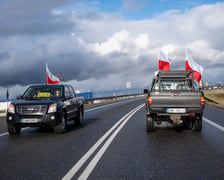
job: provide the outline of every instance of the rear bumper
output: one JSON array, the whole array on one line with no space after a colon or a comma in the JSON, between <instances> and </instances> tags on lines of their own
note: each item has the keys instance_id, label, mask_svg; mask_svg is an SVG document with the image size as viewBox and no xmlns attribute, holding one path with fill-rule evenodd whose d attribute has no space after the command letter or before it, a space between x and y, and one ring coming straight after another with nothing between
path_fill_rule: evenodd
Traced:
<instances>
[{"instance_id":1,"label":"rear bumper","mask_svg":"<svg viewBox=\"0 0 224 180\"><path fill-rule=\"evenodd\" d=\"M170 112L166 109L168 108L150 108L146 103L146 117L149 116L159 125L160 125L163 120L172 124L188 124L195 121L196 119L200 119L202 118L204 106L203 106L200 108L186 108L180 107L186 111L183 113L175 112L177 113L168 113ZM176 106L175 108L177 108Z\"/></svg>"},{"instance_id":2,"label":"rear bumper","mask_svg":"<svg viewBox=\"0 0 224 180\"><path fill-rule=\"evenodd\" d=\"M17 114L7 113L7 123L10 125L16 125L22 127L53 127L59 124L60 122L61 113L59 112L54 112L56 113L43 114L39 115L35 114L25 114L19 115Z\"/></svg>"},{"instance_id":3,"label":"rear bumper","mask_svg":"<svg viewBox=\"0 0 224 180\"><path fill-rule=\"evenodd\" d=\"M150 104L149 106L146 102L146 115L151 115L153 114L157 116L169 116L177 114L183 116L191 116L197 114L203 115L201 114L203 114L204 106L203 104L201 107L152 107ZM184 113L170 113L168 112L168 108L175 108L179 109L177 108L185 109Z\"/></svg>"},{"instance_id":4,"label":"rear bumper","mask_svg":"<svg viewBox=\"0 0 224 180\"><path fill-rule=\"evenodd\" d=\"M177 114L175 113L169 113L168 109L172 108L177 109L183 109L185 110L184 113L177 113L178 114L188 115L191 114L198 113L202 114L204 109L204 105L202 105L199 107L191 107L187 106L189 107L180 106L164 107L153 107L152 105L148 105L146 102L145 106L146 104L146 110L147 114L151 114L151 113L164 115L175 114Z\"/></svg>"}]
</instances>

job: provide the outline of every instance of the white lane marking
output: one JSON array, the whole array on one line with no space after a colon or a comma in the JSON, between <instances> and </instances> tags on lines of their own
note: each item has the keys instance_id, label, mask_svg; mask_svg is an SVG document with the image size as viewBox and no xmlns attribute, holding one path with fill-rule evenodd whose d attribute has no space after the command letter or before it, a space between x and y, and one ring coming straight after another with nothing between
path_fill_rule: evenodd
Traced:
<instances>
[{"instance_id":1,"label":"white lane marking","mask_svg":"<svg viewBox=\"0 0 224 180\"><path fill-rule=\"evenodd\" d=\"M9 133L7 132L3 133L2 134L1 132L0 137L2 136L9 135ZM21 131L31 128L29 127L24 127L26 128L22 128Z\"/></svg>"},{"instance_id":2,"label":"white lane marking","mask_svg":"<svg viewBox=\"0 0 224 180\"><path fill-rule=\"evenodd\" d=\"M73 167L72 168L63 178L64 180L71 179L77 172L81 167L94 152L103 142L116 127L120 124L123 119L123 118L119 121L100 138L89 150Z\"/></svg>"},{"instance_id":3,"label":"white lane marking","mask_svg":"<svg viewBox=\"0 0 224 180\"><path fill-rule=\"evenodd\" d=\"M0 134L0 138L2 136L8 135L8 132L7 132Z\"/></svg>"},{"instance_id":4,"label":"white lane marking","mask_svg":"<svg viewBox=\"0 0 224 180\"><path fill-rule=\"evenodd\" d=\"M207 123L216 128L224 132L224 127L221 126L215 123L204 117L203 116L203 120Z\"/></svg>"},{"instance_id":5,"label":"white lane marking","mask_svg":"<svg viewBox=\"0 0 224 180\"><path fill-rule=\"evenodd\" d=\"M98 152L95 156L91 161L89 164L79 177L78 179L80 180L87 179L95 167L99 160L100 160L104 153L108 148L112 142L113 140L117 135L123 127L132 116L140 109L145 105L143 104L141 105L136 108L135 109L122 123L110 137L105 143L103 146Z\"/></svg>"},{"instance_id":6,"label":"white lane marking","mask_svg":"<svg viewBox=\"0 0 224 180\"><path fill-rule=\"evenodd\" d=\"M79 170L83 165L96 150L103 142L112 132L115 128L120 125L121 128L119 128L119 130L121 129L129 118L138 110L144 106L144 104L142 104L128 113L124 116L111 128L91 147L88 151L72 168L66 175L62 178L63 180L72 179L72 178ZM110 139L111 143L113 139L110 138L106 141L108 142L104 143L109 145L110 143L108 144L109 139ZM120 131L116 130L111 136L114 136L113 138L115 137L115 133L116 131L117 133ZM100 152L102 153L102 148L105 148L105 145L101 148ZM90 169L95 168L92 166L93 164L92 162ZM100 157L98 156L100 155L96 156L95 155L95 159ZM92 173L89 170L88 168L88 173ZM94 165L96 162L96 160L94 160ZM98 151L97 155L99 153ZM121 122L124 121L123 123Z\"/></svg>"}]
</instances>

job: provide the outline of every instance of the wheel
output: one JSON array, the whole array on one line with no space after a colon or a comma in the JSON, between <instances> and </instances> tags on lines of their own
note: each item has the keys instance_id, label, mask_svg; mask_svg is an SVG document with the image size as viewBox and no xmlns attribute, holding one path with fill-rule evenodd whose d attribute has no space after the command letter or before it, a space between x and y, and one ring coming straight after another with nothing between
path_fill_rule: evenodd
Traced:
<instances>
[{"instance_id":1,"label":"wheel","mask_svg":"<svg viewBox=\"0 0 224 180\"><path fill-rule=\"evenodd\" d=\"M63 112L61 118L61 123L58 125L54 127L54 132L57 134L65 133L66 132L67 122L65 112Z\"/></svg>"},{"instance_id":2,"label":"wheel","mask_svg":"<svg viewBox=\"0 0 224 180\"><path fill-rule=\"evenodd\" d=\"M147 132L151 132L154 131L154 122L152 118L152 117L146 115L146 126Z\"/></svg>"},{"instance_id":3,"label":"wheel","mask_svg":"<svg viewBox=\"0 0 224 180\"><path fill-rule=\"evenodd\" d=\"M21 131L21 127L14 125L16 126L10 125L8 123L8 133L11 135L19 135Z\"/></svg>"},{"instance_id":4,"label":"wheel","mask_svg":"<svg viewBox=\"0 0 224 180\"><path fill-rule=\"evenodd\" d=\"M82 125L84 121L83 120L83 115L84 111L82 107L80 107L79 110L78 115L75 120L75 124L80 125Z\"/></svg>"},{"instance_id":5,"label":"wheel","mask_svg":"<svg viewBox=\"0 0 224 180\"><path fill-rule=\"evenodd\" d=\"M200 117L194 118L194 120L192 122L192 130L195 131L201 131L202 127L202 116L198 116Z\"/></svg>"}]
</instances>

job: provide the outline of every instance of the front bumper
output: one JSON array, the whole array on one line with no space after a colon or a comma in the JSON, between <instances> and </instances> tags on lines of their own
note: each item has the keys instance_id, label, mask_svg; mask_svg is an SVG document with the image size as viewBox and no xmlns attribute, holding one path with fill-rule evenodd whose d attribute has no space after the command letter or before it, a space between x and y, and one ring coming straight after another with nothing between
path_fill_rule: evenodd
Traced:
<instances>
[{"instance_id":1,"label":"front bumper","mask_svg":"<svg viewBox=\"0 0 224 180\"><path fill-rule=\"evenodd\" d=\"M59 112L54 112L54 113L36 114L19 114L7 113L7 123L14 126L16 125L22 127L53 127L59 124L61 120L61 113Z\"/></svg>"}]
</instances>

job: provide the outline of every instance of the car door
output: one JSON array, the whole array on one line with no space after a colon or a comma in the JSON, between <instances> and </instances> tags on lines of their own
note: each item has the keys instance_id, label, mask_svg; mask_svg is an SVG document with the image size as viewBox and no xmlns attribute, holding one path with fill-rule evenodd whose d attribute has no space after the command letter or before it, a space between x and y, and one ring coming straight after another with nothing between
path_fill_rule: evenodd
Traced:
<instances>
[{"instance_id":1,"label":"car door","mask_svg":"<svg viewBox=\"0 0 224 180\"><path fill-rule=\"evenodd\" d=\"M72 93L71 93L69 88L67 87L69 86L65 86L64 90L65 94L65 97L66 101L65 99L64 103L66 107L67 114L67 118L70 119L75 115L73 115L74 113L74 109L73 100Z\"/></svg>"},{"instance_id":2,"label":"car door","mask_svg":"<svg viewBox=\"0 0 224 180\"><path fill-rule=\"evenodd\" d=\"M72 98L73 96L72 100L72 104L73 114L72 112L73 117L77 116L78 110L79 110L79 106L77 98L73 88L72 87L72 86L67 87L69 88Z\"/></svg>"}]
</instances>

